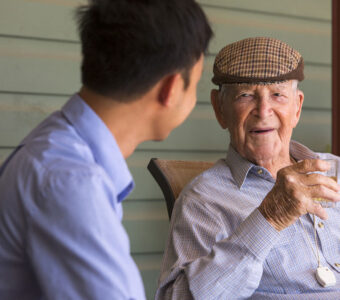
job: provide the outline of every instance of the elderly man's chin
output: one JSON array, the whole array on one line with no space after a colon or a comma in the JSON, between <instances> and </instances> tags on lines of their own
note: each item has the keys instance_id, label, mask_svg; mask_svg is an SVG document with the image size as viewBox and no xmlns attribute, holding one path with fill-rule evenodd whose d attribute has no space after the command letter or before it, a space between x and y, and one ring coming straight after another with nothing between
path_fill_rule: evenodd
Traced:
<instances>
[{"instance_id":1,"label":"elderly man's chin","mask_svg":"<svg viewBox=\"0 0 340 300\"><path fill-rule=\"evenodd\" d=\"M241 151L237 151L248 160L259 165L261 161L265 161L269 160L274 159L279 156L283 150L283 146L280 140L274 139L261 139L261 141L257 140L253 141L254 140L246 141Z\"/></svg>"},{"instance_id":2,"label":"elderly man's chin","mask_svg":"<svg viewBox=\"0 0 340 300\"><path fill-rule=\"evenodd\" d=\"M273 143L268 143L260 145L252 145L249 147L247 147L245 153L248 160L255 163L261 166L261 162L279 158L282 149L278 143L272 142Z\"/></svg>"}]
</instances>

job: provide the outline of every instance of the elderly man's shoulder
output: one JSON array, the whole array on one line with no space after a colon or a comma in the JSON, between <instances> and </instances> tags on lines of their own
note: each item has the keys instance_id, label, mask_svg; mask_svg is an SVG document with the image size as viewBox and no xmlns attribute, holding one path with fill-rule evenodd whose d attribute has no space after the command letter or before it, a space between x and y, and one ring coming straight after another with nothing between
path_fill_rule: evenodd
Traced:
<instances>
[{"instance_id":1,"label":"elderly man's shoulder","mask_svg":"<svg viewBox=\"0 0 340 300\"><path fill-rule=\"evenodd\" d=\"M180 195L178 200L195 198L193 199L201 199L205 201L205 202L213 198L217 199L211 195L222 195L230 188L234 185L231 178L232 178L230 169L226 163L225 159L219 159L212 167L203 172L193 179L190 183L185 186Z\"/></svg>"},{"instance_id":2,"label":"elderly man's shoulder","mask_svg":"<svg viewBox=\"0 0 340 300\"><path fill-rule=\"evenodd\" d=\"M206 170L201 173L192 180L183 190L183 192L188 189L186 188L193 187L203 187L207 185L215 185L217 181L218 182L220 181L224 181L231 176L230 169L226 162L226 160L221 158L215 162L213 166Z\"/></svg>"}]
</instances>

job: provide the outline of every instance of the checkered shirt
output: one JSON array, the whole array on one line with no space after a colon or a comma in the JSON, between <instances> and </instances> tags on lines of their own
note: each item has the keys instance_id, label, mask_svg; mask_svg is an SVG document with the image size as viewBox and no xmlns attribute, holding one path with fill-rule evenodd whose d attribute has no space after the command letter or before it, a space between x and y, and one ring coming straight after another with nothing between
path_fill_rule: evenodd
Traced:
<instances>
[{"instance_id":1,"label":"checkered shirt","mask_svg":"<svg viewBox=\"0 0 340 300\"><path fill-rule=\"evenodd\" d=\"M227 157L218 161L214 166L197 177L183 190L176 202L172 215L170 230L163 261L156 300L176 299L180 300L195 299L298 299L340 299L340 208L328 208L329 219L325 221L316 217L316 227L320 253L321 264L330 268L335 274L338 283L334 287L323 288L317 282L314 275L317 266L317 262L300 222L297 222L278 233L263 217L257 208L269 191L273 188L275 181L266 169L245 160L230 146ZM297 160L312 158L336 158L340 163L340 158L331 154L315 153L299 143L292 141L290 147L290 154ZM315 250L312 215L307 214L301 218Z\"/></svg>"}]
</instances>

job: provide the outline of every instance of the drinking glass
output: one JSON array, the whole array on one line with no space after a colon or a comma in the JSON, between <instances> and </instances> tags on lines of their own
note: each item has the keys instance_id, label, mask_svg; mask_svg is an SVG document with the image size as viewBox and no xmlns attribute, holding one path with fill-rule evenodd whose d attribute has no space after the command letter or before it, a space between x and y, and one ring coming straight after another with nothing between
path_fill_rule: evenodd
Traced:
<instances>
[{"instance_id":1,"label":"drinking glass","mask_svg":"<svg viewBox=\"0 0 340 300\"><path fill-rule=\"evenodd\" d=\"M325 159L330 165L331 166L329 170L324 172L317 172L323 175L327 176L331 178L335 181L338 182L338 164L337 160L333 159ZM335 207L336 205L336 203L323 198L313 198L313 200L321 204L322 207L327 208Z\"/></svg>"}]
</instances>

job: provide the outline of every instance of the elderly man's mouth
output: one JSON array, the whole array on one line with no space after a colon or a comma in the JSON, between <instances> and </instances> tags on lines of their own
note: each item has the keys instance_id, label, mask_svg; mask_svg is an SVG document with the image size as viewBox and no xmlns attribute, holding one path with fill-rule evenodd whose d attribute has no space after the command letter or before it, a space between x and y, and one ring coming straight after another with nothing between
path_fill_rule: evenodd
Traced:
<instances>
[{"instance_id":1,"label":"elderly man's mouth","mask_svg":"<svg viewBox=\"0 0 340 300\"><path fill-rule=\"evenodd\" d=\"M257 129L254 129L250 130L250 133L253 134L266 134L271 132L275 130L273 128L259 129L255 128Z\"/></svg>"}]
</instances>

